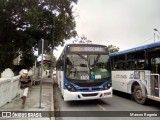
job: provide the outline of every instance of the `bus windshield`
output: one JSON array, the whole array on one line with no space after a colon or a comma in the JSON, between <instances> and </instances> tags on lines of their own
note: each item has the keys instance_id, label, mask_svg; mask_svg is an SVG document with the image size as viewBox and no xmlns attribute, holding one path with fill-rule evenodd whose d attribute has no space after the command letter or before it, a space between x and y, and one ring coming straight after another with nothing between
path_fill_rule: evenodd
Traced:
<instances>
[{"instance_id":1,"label":"bus windshield","mask_svg":"<svg viewBox=\"0 0 160 120\"><path fill-rule=\"evenodd\" d=\"M83 80L95 80L102 79L110 77L109 61L109 57L108 55L100 54L93 54L91 55L87 54L75 53L74 54L70 54L65 57L67 57L66 64L66 77L70 79Z\"/></svg>"}]
</instances>

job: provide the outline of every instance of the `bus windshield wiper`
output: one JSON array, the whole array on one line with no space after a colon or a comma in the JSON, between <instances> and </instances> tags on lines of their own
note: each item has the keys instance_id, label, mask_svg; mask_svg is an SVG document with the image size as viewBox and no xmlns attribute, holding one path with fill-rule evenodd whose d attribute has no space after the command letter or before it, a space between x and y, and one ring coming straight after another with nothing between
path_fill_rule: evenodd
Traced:
<instances>
[{"instance_id":1,"label":"bus windshield wiper","mask_svg":"<svg viewBox=\"0 0 160 120\"><path fill-rule=\"evenodd\" d=\"M78 53L75 53L86 61L87 61L89 60L82 55Z\"/></svg>"}]
</instances>

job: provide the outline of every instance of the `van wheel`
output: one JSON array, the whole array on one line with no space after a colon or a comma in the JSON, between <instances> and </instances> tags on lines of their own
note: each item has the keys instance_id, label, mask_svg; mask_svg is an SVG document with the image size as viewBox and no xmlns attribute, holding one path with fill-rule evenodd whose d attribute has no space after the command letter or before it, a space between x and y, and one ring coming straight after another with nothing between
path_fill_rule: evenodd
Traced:
<instances>
[{"instance_id":1,"label":"van wheel","mask_svg":"<svg viewBox=\"0 0 160 120\"><path fill-rule=\"evenodd\" d=\"M134 90L134 94L133 94L135 101L139 104L145 104L147 99L146 96L143 96L141 87L138 85L136 86L135 86Z\"/></svg>"}]
</instances>

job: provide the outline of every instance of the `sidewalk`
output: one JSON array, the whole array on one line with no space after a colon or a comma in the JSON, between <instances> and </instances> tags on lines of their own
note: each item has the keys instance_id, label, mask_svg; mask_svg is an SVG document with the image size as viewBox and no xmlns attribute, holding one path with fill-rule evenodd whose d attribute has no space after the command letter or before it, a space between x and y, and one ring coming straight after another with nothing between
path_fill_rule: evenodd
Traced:
<instances>
[{"instance_id":1,"label":"sidewalk","mask_svg":"<svg viewBox=\"0 0 160 120\"><path fill-rule=\"evenodd\" d=\"M48 111L47 113L49 114L49 112L50 111L54 111L54 107L53 92L53 84L51 80L47 78L42 80L42 86L41 103L41 108L39 108L40 94L40 85L33 85L32 88L31 92L29 91L26 101L25 108L23 109L21 108L22 102L22 101L19 96L18 96L9 103L1 107L0 110L1 112L6 111L21 111L23 112L32 111L36 112L41 111ZM52 117L51 116L50 118L48 114L48 117L37 118L30 117L30 118L0 118L0 120L18 120L22 119L23 120L53 120L56 118Z\"/></svg>"}]
</instances>

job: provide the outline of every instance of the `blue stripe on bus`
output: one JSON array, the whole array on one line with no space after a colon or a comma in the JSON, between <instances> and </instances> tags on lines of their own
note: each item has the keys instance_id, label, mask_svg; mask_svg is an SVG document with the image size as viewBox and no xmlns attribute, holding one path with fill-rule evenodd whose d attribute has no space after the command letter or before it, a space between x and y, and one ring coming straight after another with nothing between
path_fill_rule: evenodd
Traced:
<instances>
[{"instance_id":1,"label":"blue stripe on bus","mask_svg":"<svg viewBox=\"0 0 160 120\"><path fill-rule=\"evenodd\" d=\"M103 90L103 86L104 86L108 83L112 81L110 80L112 79L108 80L101 85L99 86L95 86L85 87L80 87L75 84L71 82L68 82L67 79L64 79L64 83L65 84L65 83L70 84L76 88L77 90L77 92L90 92L99 91ZM64 84L64 86L63 90L64 88L66 91L67 88L65 86ZM89 90L90 87L92 90ZM101 89L100 87L101 86Z\"/></svg>"},{"instance_id":2,"label":"blue stripe on bus","mask_svg":"<svg viewBox=\"0 0 160 120\"><path fill-rule=\"evenodd\" d=\"M160 46L160 42L156 42L154 43L145 45L138 47L137 47L130 49L118 52L110 54L111 57L114 56L112 57L123 54L130 53L138 51L152 48Z\"/></svg>"}]
</instances>

